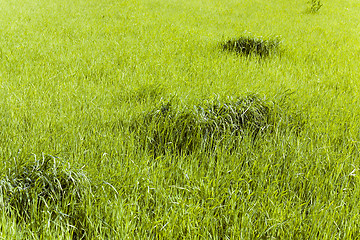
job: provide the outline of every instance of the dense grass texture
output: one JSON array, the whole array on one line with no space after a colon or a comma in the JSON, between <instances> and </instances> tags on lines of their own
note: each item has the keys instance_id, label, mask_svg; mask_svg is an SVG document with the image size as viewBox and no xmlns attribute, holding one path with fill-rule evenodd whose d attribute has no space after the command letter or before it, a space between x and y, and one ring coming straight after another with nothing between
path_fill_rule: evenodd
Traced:
<instances>
[{"instance_id":1,"label":"dense grass texture","mask_svg":"<svg viewBox=\"0 0 360 240\"><path fill-rule=\"evenodd\" d=\"M43 156L38 160L35 155L35 160L32 162L22 162L15 164L14 168L9 168L8 171L0 182L0 192L2 196L2 203L9 215L15 218L17 223L26 223L33 225L41 229L44 225L45 220L53 221L60 218L68 225L72 227L73 238L77 239L85 237L88 218L86 208L91 207L91 199L89 203L89 198L91 194L91 185L85 174L78 170L73 170L66 166L67 164L62 162L51 156Z\"/></svg>"},{"instance_id":2,"label":"dense grass texture","mask_svg":"<svg viewBox=\"0 0 360 240\"><path fill-rule=\"evenodd\" d=\"M360 239L360 233L360 157L359 58L360 54L359 23L360 4L356 0L310 1L238 1L125 0L121 1L107 0L36 0L4 0L0 5L0 239Z\"/></svg>"}]
</instances>

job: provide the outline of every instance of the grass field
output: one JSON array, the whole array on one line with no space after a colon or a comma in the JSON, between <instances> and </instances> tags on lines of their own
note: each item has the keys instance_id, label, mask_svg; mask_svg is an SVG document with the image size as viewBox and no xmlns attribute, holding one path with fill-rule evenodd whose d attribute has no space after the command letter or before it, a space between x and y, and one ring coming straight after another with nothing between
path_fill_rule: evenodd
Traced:
<instances>
[{"instance_id":1,"label":"grass field","mask_svg":"<svg viewBox=\"0 0 360 240\"><path fill-rule=\"evenodd\" d=\"M311 2L276 0L269 1L219 0L199 1L160 0L156 1L142 0L51 0L2 0L0 7L0 239L360 239L360 105L359 92L360 28L359 21L360 3L355 0L321 1L322 7L311 11ZM247 54L224 50L224 43L236 39L247 39L268 48L267 43L276 42L275 50L260 56L254 49Z\"/></svg>"}]
</instances>

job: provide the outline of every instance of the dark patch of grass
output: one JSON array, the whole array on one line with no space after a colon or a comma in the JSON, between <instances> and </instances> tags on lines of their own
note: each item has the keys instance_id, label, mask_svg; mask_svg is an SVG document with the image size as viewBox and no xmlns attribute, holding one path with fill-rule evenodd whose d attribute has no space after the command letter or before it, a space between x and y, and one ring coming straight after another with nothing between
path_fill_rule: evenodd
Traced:
<instances>
[{"instance_id":1,"label":"dark patch of grass","mask_svg":"<svg viewBox=\"0 0 360 240\"><path fill-rule=\"evenodd\" d=\"M320 0L312 0L308 1L309 6L308 7L308 8L305 12L307 13L314 14L318 12L323 5Z\"/></svg>"},{"instance_id":2,"label":"dark patch of grass","mask_svg":"<svg viewBox=\"0 0 360 240\"><path fill-rule=\"evenodd\" d=\"M64 223L74 229L73 234L73 239L82 239L86 238L86 230L89 223L86 213L87 204L91 204L86 200L91 194L90 182L81 169L71 169L69 165L64 163L55 157L43 155L39 160L35 157L35 161L16 162L14 167L10 169L2 177L0 181L0 192L3 198L4 207L6 212L16 218L18 223L30 224L40 229L43 224L43 220L49 217L52 219L60 218L64 220Z\"/></svg>"},{"instance_id":3,"label":"dark patch of grass","mask_svg":"<svg viewBox=\"0 0 360 240\"><path fill-rule=\"evenodd\" d=\"M251 56L253 55L262 57L266 57L273 53L277 52L280 42L279 40L265 40L261 38L242 37L234 39L230 40L229 40L224 43L221 44L223 50L247 56Z\"/></svg>"},{"instance_id":4,"label":"dark patch of grass","mask_svg":"<svg viewBox=\"0 0 360 240\"><path fill-rule=\"evenodd\" d=\"M174 100L162 104L151 111L146 113L131 125L130 129L137 132L139 140L142 146L147 146L155 155L162 154L168 151L172 153L190 153L196 150L203 149L212 150L218 146L225 145L231 149L236 148L244 136L249 136L255 141L258 136L262 133L273 129L281 111L277 111L277 105L273 102L267 101L254 94L250 94L244 97L230 98L224 101L219 100L211 101L204 101L200 104L195 105L190 107L186 106L182 108L173 104Z\"/></svg>"}]
</instances>

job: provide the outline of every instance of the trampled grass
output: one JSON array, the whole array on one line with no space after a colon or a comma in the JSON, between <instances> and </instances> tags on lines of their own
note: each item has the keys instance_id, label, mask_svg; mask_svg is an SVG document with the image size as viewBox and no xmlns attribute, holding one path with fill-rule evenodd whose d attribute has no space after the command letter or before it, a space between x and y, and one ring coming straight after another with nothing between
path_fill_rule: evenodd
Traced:
<instances>
[{"instance_id":1,"label":"trampled grass","mask_svg":"<svg viewBox=\"0 0 360 240\"><path fill-rule=\"evenodd\" d=\"M360 4L353 0L314 1L322 5L315 13L308 14L309 5L307 1L189 1L150 1L78 0L72 1L0 1L0 170L0 239L356 239L360 237L359 118L359 12ZM260 48L250 46L251 54L240 54L224 51L221 45L232 39L261 44ZM266 48L267 40L275 40L280 50L262 57L255 52Z\"/></svg>"}]
</instances>

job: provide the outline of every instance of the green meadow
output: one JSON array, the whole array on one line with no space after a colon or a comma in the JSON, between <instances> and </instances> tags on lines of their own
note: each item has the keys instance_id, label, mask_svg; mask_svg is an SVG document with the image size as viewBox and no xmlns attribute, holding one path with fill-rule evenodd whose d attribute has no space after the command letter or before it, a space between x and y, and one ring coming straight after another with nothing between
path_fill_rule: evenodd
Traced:
<instances>
[{"instance_id":1,"label":"green meadow","mask_svg":"<svg viewBox=\"0 0 360 240\"><path fill-rule=\"evenodd\" d=\"M0 7L0 239L360 239L360 66L360 4L357 0L299 1L192 0L119 0L2 0Z\"/></svg>"}]
</instances>

